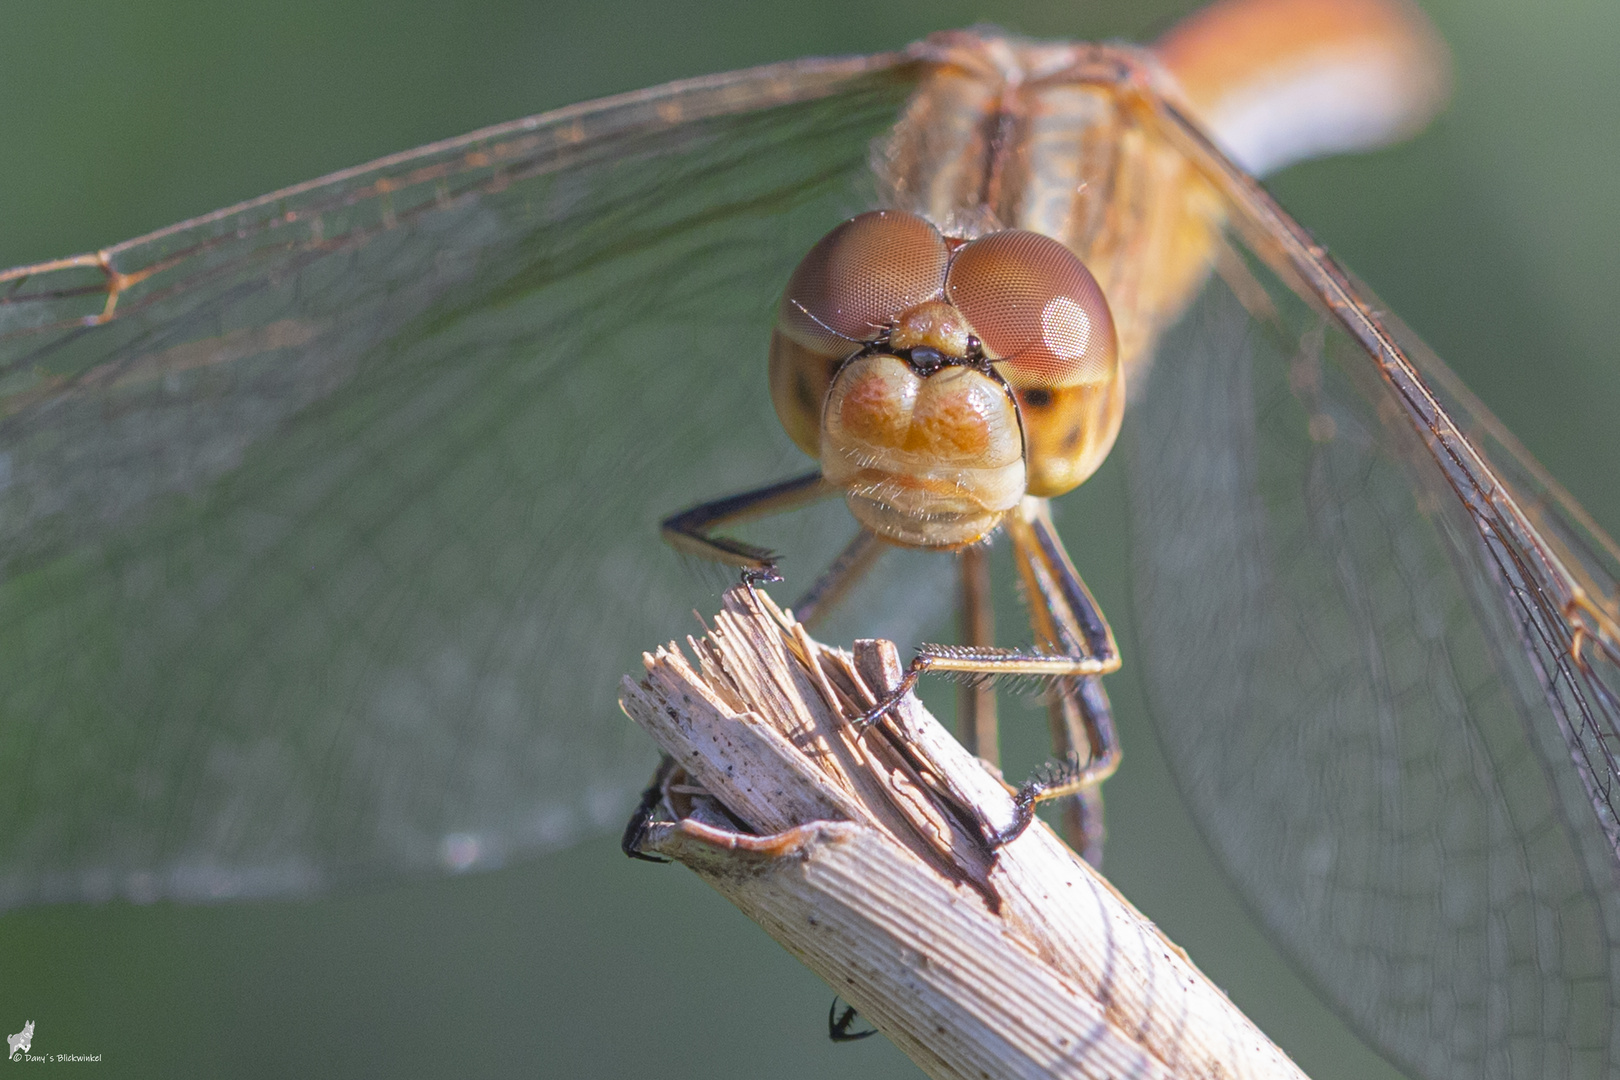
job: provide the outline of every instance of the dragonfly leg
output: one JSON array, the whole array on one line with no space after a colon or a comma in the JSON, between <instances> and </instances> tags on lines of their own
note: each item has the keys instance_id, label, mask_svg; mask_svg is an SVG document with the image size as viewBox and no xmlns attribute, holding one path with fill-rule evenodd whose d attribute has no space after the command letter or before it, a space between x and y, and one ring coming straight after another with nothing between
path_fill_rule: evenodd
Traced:
<instances>
[{"instance_id":1,"label":"dragonfly leg","mask_svg":"<svg viewBox=\"0 0 1620 1080\"><path fill-rule=\"evenodd\" d=\"M649 785L642 793L640 803L627 824L621 838L621 851L631 858L663 864L669 860L642 852L641 845L663 793L663 787L676 764L674 758L664 754Z\"/></svg>"},{"instance_id":2,"label":"dragonfly leg","mask_svg":"<svg viewBox=\"0 0 1620 1080\"><path fill-rule=\"evenodd\" d=\"M1000 845L1015 839L1032 822L1036 803L1070 796L1065 815L1065 839L1090 861L1100 860L1102 838L1100 784L1117 769L1121 755L1101 676L1119 669L1120 657L1110 628L1068 557L1053 527L1045 500L1029 498L1005 521L1019 570L1025 582L1037 646L1030 650L999 649L976 643L960 646L923 645L892 693L863 715L856 724L868 727L914 687L923 674L935 671L964 675L972 686L1000 677L1019 676L1054 680L1050 711L1057 762L1049 764L1018 790L1016 822L995 840Z\"/></svg>"},{"instance_id":3,"label":"dragonfly leg","mask_svg":"<svg viewBox=\"0 0 1620 1080\"><path fill-rule=\"evenodd\" d=\"M887 547L876 535L862 527L811 586L791 607L796 620L810 629L845 597L848 593L873 567Z\"/></svg>"},{"instance_id":4,"label":"dragonfly leg","mask_svg":"<svg viewBox=\"0 0 1620 1080\"><path fill-rule=\"evenodd\" d=\"M850 1031L851 1027L859 1015L854 1006L847 1005L839 1012L840 1000L835 996L828 1015L828 1027L829 1039L836 1043L859 1041L878 1033L874 1027L859 1031Z\"/></svg>"},{"instance_id":5,"label":"dragonfly leg","mask_svg":"<svg viewBox=\"0 0 1620 1080\"><path fill-rule=\"evenodd\" d=\"M1100 784L1116 771L1122 757L1106 691L1096 675L1058 679L1048 704L1055 760L1022 786L1018 795L1019 818L1008 839L1016 835L1039 802L1063 797L1062 830L1066 841L1092 864L1100 864L1104 834ZM1077 573L1053 525L1046 500L1027 500L1006 524L1028 599L1032 626L1039 645L1052 651L1111 659L1114 668L1119 667L1119 653L1112 632L1088 588Z\"/></svg>"},{"instance_id":6,"label":"dragonfly leg","mask_svg":"<svg viewBox=\"0 0 1620 1080\"><path fill-rule=\"evenodd\" d=\"M717 534L716 530L728 524L780 513L837 494L837 490L827 485L818 471L760 488L703 503L664 519L661 525L662 537L674 548L700 557L741 568L744 582L750 585L777 579L774 554L766 549Z\"/></svg>"},{"instance_id":7,"label":"dragonfly leg","mask_svg":"<svg viewBox=\"0 0 1620 1080\"><path fill-rule=\"evenodd\" d=\"M1032 821L1037 803L1051 799L1063 798L1059 831L1072 848L1094 866L1100 866L1105 835L1101 784L1117 769L1121 756L1107 696L1099 678L1091 677L1061 681L1049 706L1054 741L1060 759L1048 763L1020 787L1015 799L1016 817L1001 842L1011 841ZM1088 748L1084 758L1074 747L1084 744Z\"/></svg>"},{"instance_id":8,"label":"dragonfly leg","mask_svg":"<svg viewBox=\"0 0 1620 1080\"><path fill-rule=\"evenodd\" d=\"M959 642L971 647L985 648L994 646L994 619L988 545L980 544L963 549L958 556L960 579L959 608ZM967 750L994 766L999 766L999 748L996 691L992 682L963 682L958 689L957 731L959 739Z\"/></svg>"}]
</instances>

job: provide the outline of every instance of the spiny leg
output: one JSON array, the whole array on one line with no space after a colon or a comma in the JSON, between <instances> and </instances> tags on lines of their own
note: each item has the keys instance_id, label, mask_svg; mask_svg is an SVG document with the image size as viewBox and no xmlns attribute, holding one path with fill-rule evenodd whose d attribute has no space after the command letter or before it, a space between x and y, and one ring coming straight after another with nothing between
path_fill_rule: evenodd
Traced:
<instances>
[{"instance_id":1,"label":"spiny leg","mask_svg":"<svg viewBox=\"0 0 1620 1080\"><path fill-rule=\"evenodd\" d=\"M810 630L847 596L849 592L874 566L887 547L876 535L862 527L810 587L792 606L795 619Z\"/></svg>"},{"instance_id":2,"label":"spiny leg","mask_svg":"<svg viewBox=\"0 0 1620 1080\"><path fill-rule=\"evenodd\" d=\"M851 1030L853 1024L860 1016L853 1005L845 1005L841 1013L839 1009L840 999L835 997L829 1011L828 1020L829 1041L839 1043L858 1041L877 1034L877 1029L869 1027L865 1030L855 1031Z\"/></svg>"},{"instance_id":3,"label":"spiny leg","mask_svg":"<svg viewBox=\"0 0 1620 1080\"><path fill-rule=\"evenodd\" d=\"M959 610L959 642L972 648L990 648L994 646L994 617L988 545L980 544L963 549L957 556L960 579ZM993 766L999 766L999 745L995 686L987 681L965 681L958 688L957 734L964 747Z\"/></svg>"},{"instance_id":4,"label":"spiny leg","mask_svg":"<svg viewBox=\"0 0 1620 1080\"><path fill-rule=\"evenodd\" d=\"M1072 848L1095 867L1101 867L1106 830L1101 782L1116 770L1121 755L1114 733L1110 702L1099 678L1073 679L1056 694L1049 708L1055 746L1061 732L1073 732L1077 726L1087 733L1091 756L1083 767L1078 754L1068 751L1060 762L1054 762L1050 772L1024 784L1017 798L1032 803L1061 796L1062 792L1052 790L1053 782L1068 779L1078 771L1090 771L1090 779L1064 798L1060 808L1059 832Z\"/></svg>"},{"instance_id":5,"label":"spiny leg","mask_svg":"<svg viewBox=\"0 0 1620 1080\"><path fill-rule=\"evenodd\" d=\"M818 471L760 488L703 503L664 519L661 525L662 537L674 548L700 557L741 568L745 584L777 579L774 554L767 549L716 534L716 530L726 525L784 512L838 494L837 490L827 485Z\"/></svg>"},{"instance_id":6,"label":"spiny leg","mask_svg":"<svg viewBox=\"0 0 1620 1080\"><path fill-rule=\"evenodd\" d=\"M649 855L640 850L642 842L650 826L663 793L663 786L676 765L675 759L664 753L649 785L643 792L636 810L627 824L621 838L621 851L631 858L652 862L663 863L669 861L659 856Z\"/></svg>"},{"instance_id":7,"label":"spiny leg","mask_svg":"<svg viewBox=\"0 0 1620 1080\"><path fill-rule=\"evenodd\" d=\"M975 644L964 646L923 645L894 691L861 718L860 725L870 725L914 687L923 673L935 671L979 676L977 682L1010 675L1055 680L1053 705L1054 747L1061 762L1049 765L1018 791L1016 823L994 840L999 844L1013 841L1032 821L1037 802L1067 796L1078 796L1066 838L1091 860L1100 858L1101 827L1098 785L1118 768L1119 748L1107 702L1098 678L1120 668L1120 657L1110 629L1058 540L1044 499L1028 498L1005 520L1016 561L1025 580L1037 648L1032 650L999 649Z\"/></svg>"},{"instance_id":8,"label":"spiny leg","mask_svg":"<svg viewBox=\"0 0 1620 1080\"><path fill-rule=\"evenodd\" d=\"M745 585L779 580L774 552L715 533L720 527L730 524L783 513L840 494L816 472L698 505L664 519L660 526L664 540L677 550L742 569ZM809 628L834 608L877 562L887 545L863 527L792 607L797 620Z\"/></svg>"},{"instance_id":9,"label":"spiny leg","mask_svg":"<svg viewBox=\"0 0 1620 1080\"><path fill-rule=\"evenodd\" d=\"M1097 676L1059 678L1053 685L1048 709L1056 760L1020 789L1018 800L1021 814L1032 814L1036 802L1065 797L1061 826L1065 840L1090 863L1100 864L1104 837L1101 783L1116 771L1120 760L1120 749L1106 692ZM1072 563L1054 527L1046 500L1027 500L1019 513L1010 517L1007 527L1029 604L1031 623L1037 640L1045 648L1068 654L1111 657L1118 667L1118 648L1105 618Z\"/></svg>"}]
</instances>

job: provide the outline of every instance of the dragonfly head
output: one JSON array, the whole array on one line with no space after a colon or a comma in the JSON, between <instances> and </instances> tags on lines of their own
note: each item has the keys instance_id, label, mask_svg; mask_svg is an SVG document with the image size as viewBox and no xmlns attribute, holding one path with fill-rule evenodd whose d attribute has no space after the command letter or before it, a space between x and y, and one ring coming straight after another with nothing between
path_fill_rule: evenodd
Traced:
<instances>
[{"instance_id":1,"label":"dragonfly head","mask_svg":"<svg viewBox=\"0 0 1620 1080\"><path fill-rule=\"evenodd\" d=\"M826 480L843 488L857 520L888 541L909 546L956 548L983 539L1026 493L1055 495L1088 477L1111 447L1123 413L1123 388L1113 321L1100 287L1078 258L1056 240L1023 230L1000 230L970 241L948 240L926 219L902 211L877 211L848 220L823 238L800 263L783 295L771 349L771 388L778 415L797 444L822 460Z\"/></svg>"}]
</instances>

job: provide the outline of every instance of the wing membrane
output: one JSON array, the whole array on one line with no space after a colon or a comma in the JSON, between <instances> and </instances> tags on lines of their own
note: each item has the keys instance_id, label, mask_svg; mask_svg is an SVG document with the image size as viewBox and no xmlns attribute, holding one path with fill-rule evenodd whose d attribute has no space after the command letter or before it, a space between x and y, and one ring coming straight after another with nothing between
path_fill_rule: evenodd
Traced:
<instances>
[{"instance_id":1,"label":"wing membrane","mask_svg":"<svg viewBox=\"0 0 1620 1080\"><path fill-rule=\"evenodd\" d=\"M1610 741L1620 726L1613 696L1613 545L1551 485L1431 355L1380 320L1378 306L1253 184L1164 108L1165 129L1227 196L1236 258L1165 339L1126 432L1143 668L1167 751L1195 813L1225 865L1277 940L1349 1018L1405 1067L1424 1077L1611 1076L1620 1046L1613 987L1620 984L1620 905L1616 898Z\"/></svg>"},{"instance_id":2,"label":"wing membrane","mask_svg":"<svg viewBox=\"0 0 1620 1080\"><path fill-rule=\"evenodd\" d=\"M186 898L308 892L342 879L486 865L558 844L621 814L651 755L614 708L615 685L646 643L676 633L700 592L656 541L658 515L703 496L772 478L759 472L791 459L755 375L777 284L830 218L863 205L867 142L891 123L909 76L894 57L794 64L702 80L554 113L339 174L80 259L9 273L0 287L0 832L0 905L118 895ZM706 432L732 433L723 455Z\"/></svg>"}]
</instances>

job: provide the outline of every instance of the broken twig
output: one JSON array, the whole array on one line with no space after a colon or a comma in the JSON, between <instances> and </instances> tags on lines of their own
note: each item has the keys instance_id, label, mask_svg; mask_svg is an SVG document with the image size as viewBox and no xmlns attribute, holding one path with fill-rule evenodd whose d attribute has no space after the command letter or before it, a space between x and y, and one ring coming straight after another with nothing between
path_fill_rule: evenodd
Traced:
<instances>
[{"instance_id":1,"label":"broken twig","mask_svg":"<svg viewBox=\"0 0 1620 1080\"><path fill-rule=\"evenodd\" d=\"M859 641L853 655L819 645L762 594L735 588L707 636L686 641L691 661L673 643L645 656L645 681L625 680L621 705L673 758L626 843L691 867L825 980L932 1077L1054 1077L1303 1078L1297 1068L1153 925L1039 821L1008 845L993 843L1014 818L1010 790L910 696L864 734L849 724L899 682L902 667L891 642Z\"/></svg>"}]
</instances>

